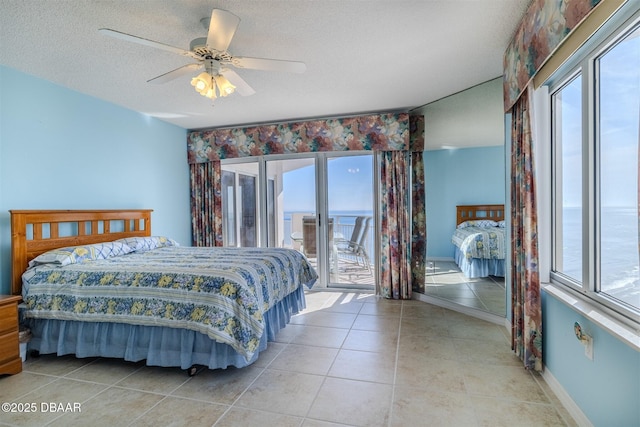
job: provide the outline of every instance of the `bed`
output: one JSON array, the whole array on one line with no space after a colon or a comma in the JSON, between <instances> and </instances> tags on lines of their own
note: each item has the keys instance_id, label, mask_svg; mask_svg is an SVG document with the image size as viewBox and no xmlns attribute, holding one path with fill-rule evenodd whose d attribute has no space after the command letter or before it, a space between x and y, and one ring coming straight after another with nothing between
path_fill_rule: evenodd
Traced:
<instances>
[{"instance_id":1,"label":"bed","mask_svg":"<svg viewBox=\"0 0 640 427\"><path fill-rule=\"evenodd\" d=\"M21 316L33 334L28 350L41 354L74 355L78 357L105 357L136 361L145 360L149 366L181 367L193 376L199 366L215 369L233 366L240 368L252 364L294 314L305 308L304 288L313 286L317 275L304 256L295 250L276 248L209 248L180 246L169 237L151 235L151 210L59 210L37 211L11 210L12 254L12 294L24 296Z\"/></svg>"},{"instance_id":2,"label":"bed","mask_svg":"<svg viewBox=\"0 0 640 427\"><path fill-rule=\"evenodd\" d=\"M456 229L452 237L452 242L454 246L454 260L466 277L471 278L494 276L505 277L506 243L505 239L506 233L504 217L504 205L458 205L456 211Z\"/></svg>"}]
</instances>

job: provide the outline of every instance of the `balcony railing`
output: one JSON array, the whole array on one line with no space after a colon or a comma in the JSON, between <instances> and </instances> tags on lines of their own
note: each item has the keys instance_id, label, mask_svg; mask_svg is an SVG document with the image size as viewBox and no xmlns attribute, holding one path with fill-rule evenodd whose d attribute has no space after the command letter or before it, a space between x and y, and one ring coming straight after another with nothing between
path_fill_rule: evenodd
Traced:
<instances>
[{"instance_id":1,"label":"balcony railing","mask_svg":"<svg viewBox=\"0 0 640 427\"><path fill-rule=\"evenodd\" d=\"M333 218L334 235L341 235L346 240L350 240L354 230L356 218L361 215L331 215L330 218ZM369 221L368 229L366 235L364 243L364 247L369 258L370 265L375 265L374 236L374 229L375 229L373 221ZM293 242L291 239L292 229L291 218L293 213L285 215L284 220L284 247L293 247Z\"/></svg>"}]
</instances>

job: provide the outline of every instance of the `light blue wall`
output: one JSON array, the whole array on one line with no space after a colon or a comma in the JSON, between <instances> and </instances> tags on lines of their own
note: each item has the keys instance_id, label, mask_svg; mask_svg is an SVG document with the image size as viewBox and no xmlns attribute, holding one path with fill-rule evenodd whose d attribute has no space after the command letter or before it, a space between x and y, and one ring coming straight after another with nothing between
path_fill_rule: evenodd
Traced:
<instances>
[{"instance_id":1,"label":"light blue wall","mask_svg":"<svg viewBox=\"0 0 640 427\"><path fill-rule=\"evenodd\" d=\"M505 168L504 145L487 147L439 150L432 150L424 152L426 199L427 231L427 257L433 259L454 257L454 248L451 242L451 237L456 226L456 206L467 204L505 204Z\"/></svg>"},{"instance_id":2,"label":"light blue wall","mask_svg":"<svg viewBox=\"0 0 640 427\"><path fill-rule=\"evenodd\" d=\"M543 355L545 367L558 381L595 427L617 427L640 426L640 354L550 295L543 292L542 296L543 330ZM593 360L589 360L584 353L584 346L576 339L573 328L576 321L580 323L584 331L593 337Z\"/></svg>"},{"instance_id":3,"label":"light blue wall","mask_svg":"<svg viewBox=\"0 0 640 427\"><path fill-rule=\"evenodd\" d=\"M0 65L0 293L9 293L10 287L10 209L92 209L147 208L154 209L152 217L152 233L171 236L183 244L190 245L189 177L186 150L186 130L167 123L61 87Z\"/></svg>"}]
</instances>

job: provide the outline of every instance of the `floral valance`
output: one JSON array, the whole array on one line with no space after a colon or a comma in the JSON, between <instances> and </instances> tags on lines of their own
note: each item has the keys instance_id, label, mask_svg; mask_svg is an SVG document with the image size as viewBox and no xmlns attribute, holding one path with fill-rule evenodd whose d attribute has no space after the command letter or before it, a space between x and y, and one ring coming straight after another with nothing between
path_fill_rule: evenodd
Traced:
<instances>
[{"instance_id":1,"label":"floral valance","mask_svg":"<svg viewBox=\"0 0 640 427\"><path fill-rule=\"evenodd\" d=\"M409 117L409 113L388 113L354 117L292 122L286 123L238 128L215 129L189 132L187 138L189 164L202 163L224 159L242 157L311 152L344 151L422 151L424 146L424 120L422 116Z\"/></svg>"},{"instance_id":2,"label":"floral valance","mask_svg":"<svg viewBox=\"0 0 640 427\"><path fill-rule=\"evenodd\" d=\"M504 55L504 103L505 111L509 111L529 82L564 40L589 14L601 0L533 0Z\"/></svg>"}]
</instances>

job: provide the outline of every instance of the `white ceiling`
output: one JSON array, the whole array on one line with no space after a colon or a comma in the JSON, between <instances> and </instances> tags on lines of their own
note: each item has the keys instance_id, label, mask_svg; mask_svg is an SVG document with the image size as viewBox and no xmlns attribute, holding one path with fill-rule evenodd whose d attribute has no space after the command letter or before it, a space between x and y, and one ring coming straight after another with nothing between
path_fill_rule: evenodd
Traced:
<instances>
[{"instance_id":1,"label":"white ceiling","mask_svg":"<svg viewBox=\"0 0 640 427\"><path fill-rule=\"evenodd\" d=\"M174 0L67 0L63 1L27 0L0 0L0 64L10 67L82 93L153 116L187 129L263 123L415 108L502 75L503 53L530 0L389 0L385 1L327 0L238 1ZM235 69L257 93L244 98L237 93L215 101L215 106L192 88L188 75L162 85L148 84L147 80L194 61L172 53L104 36L97 29L106 27L188 50L190 41L208 33L199 20L209 16L214 8L225 9L239 16L241 21L229 48L232 55L303 61L308 69L302 74Z\"/></svg>"}]
</instances>

